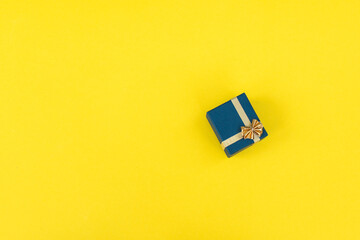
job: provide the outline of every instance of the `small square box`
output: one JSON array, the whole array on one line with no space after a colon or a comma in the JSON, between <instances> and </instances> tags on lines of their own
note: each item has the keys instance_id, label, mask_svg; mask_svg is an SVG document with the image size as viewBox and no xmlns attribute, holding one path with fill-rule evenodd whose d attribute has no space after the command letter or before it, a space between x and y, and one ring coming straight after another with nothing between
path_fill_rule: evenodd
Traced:
<instances>
[{"instance_id":1,"label":"small square box","mask_svg":"<svg viewBox=\"0 0 360 240\"><path fill-rule=\"evenodd\" d=\"M230 157L249 146L263 139L268 135L266 131L263 127L258 117L250 103L245 93L242 94L207 112L206 116L222 147L228 157Z\"/></svg>"}]
</instances>

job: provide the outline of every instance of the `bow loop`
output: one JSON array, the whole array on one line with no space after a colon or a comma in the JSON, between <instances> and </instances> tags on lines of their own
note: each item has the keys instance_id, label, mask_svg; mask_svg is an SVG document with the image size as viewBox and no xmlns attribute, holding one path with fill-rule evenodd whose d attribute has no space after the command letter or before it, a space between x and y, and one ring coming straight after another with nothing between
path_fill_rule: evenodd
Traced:
<instances>
[{"instance_id":1,"label":"bow loop","mask_svg":"<svg viewBox=\"0 0 360 240\"><path fill-rule=\"evenodd\" d=\"M263 131L263 126L258 120L254 119L253 118L251 125L252 126L246 127L241 127L241 131L244 139L254 139L254 134L258 135L260 137L262 135Z\"/></svg>"}]
</instances>

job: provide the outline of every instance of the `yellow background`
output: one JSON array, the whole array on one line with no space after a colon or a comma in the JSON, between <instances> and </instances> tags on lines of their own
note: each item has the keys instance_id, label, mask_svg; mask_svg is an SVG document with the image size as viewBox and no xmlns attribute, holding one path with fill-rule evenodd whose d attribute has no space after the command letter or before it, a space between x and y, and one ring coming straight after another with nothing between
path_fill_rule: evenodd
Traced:
<instances>
[{"instance_id":1,"label":"yellow background","mask_svg":"<svg viewBox=\"0 0 360 240\"><path fill-rule=\"evenodd\" d=\"M1 0L0 7L0 240L99 239L152 239L244 239L249 240L360 239L360 112L360 32L360 1L66 1L14 1ZM205 117L205 112L245 91L270 135L267 139L229 159L227 159Z\"/></svg>"}]
</instances>

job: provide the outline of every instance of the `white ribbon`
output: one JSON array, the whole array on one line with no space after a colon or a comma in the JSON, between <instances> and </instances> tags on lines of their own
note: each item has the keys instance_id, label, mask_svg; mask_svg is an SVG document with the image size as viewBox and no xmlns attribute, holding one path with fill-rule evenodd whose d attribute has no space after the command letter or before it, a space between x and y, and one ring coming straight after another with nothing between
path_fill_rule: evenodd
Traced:
<instances>
[{"instance_id":1,"label":"white ribbon","mask_svg":"<svg viewBox=\"0 0 360 240\"><path fill-rule=\"evenodd\" d=\"M240 103L237 97L231 99L231 101L238 114L245 126L251 126L251 123L248 117ZM244 138L243 137L241 130L240 132L221 142L221 147L224 149L234 143ZM253 138L254 143L259 141L260 139L258 135L254 134L254 140Z\"/></svg>"}]
</instances>

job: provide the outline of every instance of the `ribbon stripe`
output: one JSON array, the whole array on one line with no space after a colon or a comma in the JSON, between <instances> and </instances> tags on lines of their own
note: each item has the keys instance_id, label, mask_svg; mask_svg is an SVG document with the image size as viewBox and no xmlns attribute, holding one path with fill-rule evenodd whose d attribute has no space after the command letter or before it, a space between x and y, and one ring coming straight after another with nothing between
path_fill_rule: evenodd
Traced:
<instances>
[{"instance_id":1,"label":"ribbon stripe","mask_svg":"<svg viewBox=\"0 0 360 240\"><path fill-rule=\"evenodd\" d=\"M242 132L241 132L237 134L236 134L233 136L225 140L221 143L221 148L222 146L223 150L227 147L243 138Z\"/></svg>"},{"instance_id":2,"label":"ribbon stripe","mask_svg":"<svg viewBox=\"0 0 360 240\"><path fill-rule=\"evenodd\" d=\"M245 126L249 126L251 123L248 117L240 103L237 97L232 99L231 100L231 101L233 105L241 119Z\"/></svg>"}]
</instances>

